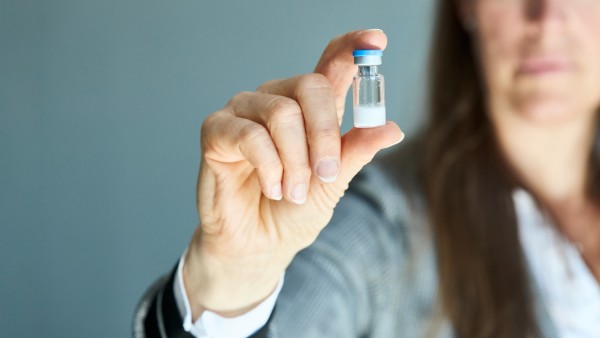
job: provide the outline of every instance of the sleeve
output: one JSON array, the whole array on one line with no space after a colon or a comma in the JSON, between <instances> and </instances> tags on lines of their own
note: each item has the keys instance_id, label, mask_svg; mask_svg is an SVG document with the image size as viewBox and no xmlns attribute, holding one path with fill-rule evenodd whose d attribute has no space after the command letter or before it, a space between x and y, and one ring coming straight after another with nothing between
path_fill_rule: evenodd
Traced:
<instances>
[{"instance_id":1,"label":"sleeve","mask_svg":"<svg viewBox=\"0 0 600 338\"><path fill-rule=\"evenodd\" d=\"M169 274L161 277L145 292L136 309L133 322L133 337L138 338L197 338L190 332L186 331L183 318L178 308L175 292L174 282L176 283L180 264L177 264ZM267 319L265 323L255 324L259 321L254 317L248 318L255 323L247 326L256 327L256 330L248 337L253 338L266 338L267 330L270 321L275 310L274 306L271 312L266 312ZM212 321L217 321L217 328L221 325L232 321L237 324L240 317L230 318L224 318L224 321L219 322L213 316ZM270 297L258 306L268 304ZM258 311L263 317L265 311ZM220 335L218 328L215 332ZM218 336L207 335L210 337L220 337ZM222 337L235 337L226 335ZM230 331L222 331L226 334ZM253 312L256 308L249 312Z\"/></svg>"},{"instance_id":2,"label":"sleeve","mask_svg":"<svg viewBox=\"0 0 600 338\"><path fill-rule=\"evenodd\" d=\"M285 273L283 273L275 290L262 302L250 311L240 316L232 318L223 317L211 311L206 311L194 322L192 322L190 302L183 281L182 273L187 249L180 258L173 287L178 310L183 317L183 324L184 330L199 338L242 338L250 336L264 326L268 320L273 310L278 295L282 287Z\"/></svg>"}]
</instances>

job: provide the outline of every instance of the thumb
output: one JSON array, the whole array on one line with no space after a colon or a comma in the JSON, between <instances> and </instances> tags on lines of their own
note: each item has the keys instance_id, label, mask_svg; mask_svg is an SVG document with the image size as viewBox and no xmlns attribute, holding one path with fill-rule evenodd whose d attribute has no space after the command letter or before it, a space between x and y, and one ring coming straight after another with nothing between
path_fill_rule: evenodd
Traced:
<instances>
[{"instance_id":1,"label":"thumb","mask_svg":"<svg viewBox=\"0 0 600 338\"><path fill-rule=\"evenodd\" d=\"M341 156L341 172L335 184L343 184L345 188L352 179L365 165L369 163L380 150L396 144L403 140L404 134L396 123L391 121L387 121L386 125L374 128L353 128L342 137Z\"/></svg>"},{"instance_id":2,"label":"thumb","mask_svg":"<svg viewBox=\"0 0 600 338\"><path fill-rule=\"evenodd\" d=\"M349 88L357 71L357 67L354 63L353 50L358 49L377 49L384 50L387 45L387 37L384 32L378 29L353 31L336 37L330 42L323 52L315 68L315 73L319 73L323 75L331 82L338 114L338 118L341 120L344 108L345 98Z\"/></svg>"}]
</instances>

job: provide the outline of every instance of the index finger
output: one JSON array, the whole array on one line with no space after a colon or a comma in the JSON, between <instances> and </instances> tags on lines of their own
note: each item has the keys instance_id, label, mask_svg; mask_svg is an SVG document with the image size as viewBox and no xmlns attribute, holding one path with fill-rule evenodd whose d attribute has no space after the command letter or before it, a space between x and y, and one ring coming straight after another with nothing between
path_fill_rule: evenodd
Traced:
<instances>
[{"instance_id":1,"label":"index finger","mask_svg":"<svg viewBox=\"0 0 600 338\"><path fill-rule=\"evenodd\" d=\"M340 110L343 109L347 92L353 81L353 77L357 71L357 66L354 65L354 60L352 52L357 49L373 49L384 50L387 45L387 37L383 31L379 29L372 29L368 30L359 30L350 32L332 39L323 52L316 66L315 73L319 73L325 76L331 83L335 98L338 114L340 114Z\"/></svg>"}]
</instances>

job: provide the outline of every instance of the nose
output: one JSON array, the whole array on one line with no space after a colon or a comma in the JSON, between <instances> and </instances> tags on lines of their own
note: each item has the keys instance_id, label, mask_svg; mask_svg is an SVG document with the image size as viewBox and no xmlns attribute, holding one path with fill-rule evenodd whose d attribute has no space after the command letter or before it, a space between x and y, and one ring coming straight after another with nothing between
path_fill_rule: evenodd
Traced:
<instances>
[{"instance_id":1,"label":"nose","mask_svg":"<svg viewBox=\"0 0 600 338\"><path fill-rule=\"evenodd\" d=\"M526 0L526 14L528 19L538 24L545 25L554 22L561 22L565 20L566 7L569 0Z\"/></svg>"}]
</instances>

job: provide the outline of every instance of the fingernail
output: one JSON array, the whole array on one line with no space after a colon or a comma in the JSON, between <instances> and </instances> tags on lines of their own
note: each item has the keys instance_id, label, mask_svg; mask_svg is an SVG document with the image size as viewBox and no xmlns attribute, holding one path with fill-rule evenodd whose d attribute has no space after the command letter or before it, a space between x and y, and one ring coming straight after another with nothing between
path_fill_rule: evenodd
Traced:
<instances>
[{"instance_id":1,"label":"fingernail","mask_svg":"<svg viewBox=\"0 0 600 338\"><path fill-rule=\"evenodd\" d=\"M303 204L306 200L307 191L307 187L306 183L302 183L297 185L292 189L291 194L291 198L294 203L299 204Z\"/></svg>"},{"instance_id":2,"label":"fingernail","mask_svg":"<svg viewBox=\"0 0 600 338\"><path fill-rule=\"evenodd\" d=\"M339 168L338 164L336 160L321 160L317 166L317 174L320 180L324 182L329 183L334 182L337 177Z\"/></svg>"},{"instance_id":3,"label":"fingernail","mask_svg":"<svg viewBox=\"0 0 600 338\"><path fill-rule=\"evenodd\" d=\"M372 29L368 29L365 31L381 31L382 33L383 30L378 28L374 28Z\"/></svg>"},{"instance_id":4,"label":"fingernail","mask_svg":"<svg viewBox=\"0 0 600 338\"><path fill-rule=\"evenodd\" d=\"M275 200L281 200L282 198L282 190L281 183L278 183L274 185L271 190L271 198Z\"/></svg>"}]
</instances>

